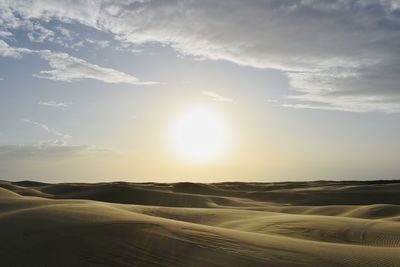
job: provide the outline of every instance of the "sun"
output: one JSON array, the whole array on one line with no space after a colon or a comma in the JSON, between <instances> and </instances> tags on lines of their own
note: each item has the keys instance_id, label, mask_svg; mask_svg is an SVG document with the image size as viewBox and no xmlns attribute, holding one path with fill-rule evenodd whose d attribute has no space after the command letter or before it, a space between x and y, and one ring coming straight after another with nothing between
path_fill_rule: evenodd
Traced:
<instances>
[{"instance_id":1,"label":"sun","mask_svg":"<svg viewBox=\"0 0 400 267\"><path fill-rule=\"evenodd\" d=\"M227 129L220 116L211 110L199 109L194 110L188 111L183 114L175 121L172 133L173 135L174 146L179 153L185 160L195 162L208 162L214 160L223 153L227 142Z\"/></svg>"}]
</instances>

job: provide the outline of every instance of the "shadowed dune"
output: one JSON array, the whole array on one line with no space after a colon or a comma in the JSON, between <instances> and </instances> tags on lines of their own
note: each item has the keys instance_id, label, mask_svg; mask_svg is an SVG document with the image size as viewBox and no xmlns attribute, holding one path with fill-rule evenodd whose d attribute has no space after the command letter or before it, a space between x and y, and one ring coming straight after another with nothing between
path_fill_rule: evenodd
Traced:
<instances>
[{"instance_id":1,"label":"shadowed dune","mask_svg":"<svg viewBox=\"0 0 400 267\"><path fill-rule=\"evenodd\" d=\"M78 183L48 184L29 181L15 182L0 181L0 248L1 266L213 266L347 266L351 267L374 266L400 266L400 197L400 185L397 181L345 182L324 181L291 183L229 183L209 184L187 183L166 184L148 183L141 184L120 182L112 183L84 184Z\"/></svg>"}]
</instances>

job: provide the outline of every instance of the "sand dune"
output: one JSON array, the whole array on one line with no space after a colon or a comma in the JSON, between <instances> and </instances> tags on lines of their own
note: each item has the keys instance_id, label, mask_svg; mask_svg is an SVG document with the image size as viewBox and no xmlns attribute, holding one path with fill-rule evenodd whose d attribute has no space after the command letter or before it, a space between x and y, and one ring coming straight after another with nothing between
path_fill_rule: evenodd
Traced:
<instances>
[{"instance_id":1,"label":"sand dune","mask_svg":"<svg viewBox=\"0 0 400 267\"><path fill-rule=\"evenodd\" d=\"M0 181L0 252L1 266L213 266L349 266L353 267L400 266L400 197L400 183L395 181L353 182L331 182L267 183L263 184L251 183L196 184L192 183L163 184L149 183L142 184L128 183L71 184L47 184L29 181L15 182Z\"/></svg>"}]
</instances>

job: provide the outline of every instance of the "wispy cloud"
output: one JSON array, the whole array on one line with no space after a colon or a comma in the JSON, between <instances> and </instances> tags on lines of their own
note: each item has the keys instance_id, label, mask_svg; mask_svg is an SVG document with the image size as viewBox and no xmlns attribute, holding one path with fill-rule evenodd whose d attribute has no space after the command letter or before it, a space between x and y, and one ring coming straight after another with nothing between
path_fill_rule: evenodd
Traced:
<instances>
[{"instance_id":1,"label":"wispy cloud","mask_svg":"<svg viewBox=\"0 0 400 267\"><path fill-rule=\"evenodd\" d=\"M4 39L12 38L13 36L13 34L12 33L8 31L0 30L0 38L6 38Z\"/></svg>"},{"instance_id":2,"label":"wispy cloud","mask_svg":"<svg viewBox=\"0 0 400 267\"><path fill-rule=\"evenodd\" d=\"M133 76L110 68L101 67L97 65L89 63L87 61L69 55L65 53L57 53L49 51L39 51L40 56L47 61L52 69L53 70L41 71L37 74L34 74L34 77L59 81L71 82L86 79L90 79L99 80L108 83L124 83L138 85L149 85L156 84L153 82L144 82Z\"/></svg>"},{"instance_id":3,"label":"wispy cloud","mask_svg":"<svg viewBox=\"0 0 400 267\"><path fill-rule=\"evenodd\" d=\"M214 101L220 102L233 103L234 105L235 101L233 99L223 96L211 91L202 91L201 93L206 96L211 98Z\"/></svg>"},{"instance_id":4,"label":"wispy cloud","mask_svg":"<svg viewBox=\"0 0 400 267\"><path fill-rule=\"evenodd\" d=\"M105 48L110 46L110 41L106 40L95 40L88 38L86 38L85 41L91 44L98 46L100 48Z\"/></svg>"},{"instance_id":5,"label":"wispy cloud","mask_svg":"<svg viewBox=\"0 0 400 267\"><path fill-rule=\"evenodd\" d=\"M68 103L52 101L44 101L42 102L38 102L38 105L44 106L51 107L63 110L64 112L69 106L69 104Z\"/></svg>"},{"instance_id":6,"label":"wispy cloud","mask_svg":"<svg viewBox=\"0 0 400 267\"><path fill-rule=\"evenodd\" d=\"M62 133L52 128L51 128L45 124L30 120L31 119L22 119L22 121L36 126L40 128L46 132L55 136L67 139L72 137L71 135Z\"/></svg>"},{"instance_id":7,"label":"wispy cloud","mask_svg":"<svg viewBox=\"0 0 400 267\"><path fill-rule=\"evenodd\" d=\"M10 47L5 41L1 40L0 41L0 56L5 57L10 57L18 59L21 58L23 53L27 53L31 51L31 50L23 48L18 48Z\"/></svg>"},{"instance_id":8,"label":"wispy cloud","mask_svg":"<svg viewBox=\"0 0 400 267\"><path fill-rule=\"evenodd\" d=\"M65 140L59 139L52 139L48 140L43 140L39 141L39 145L44 146L62 146L67 145L67 142Z\"/></svg>"},{"instance_id":9,"label":"wispy cloud","mask_svg":"<svg viewBox=\"0 0 400 267\"><path fill-rule=\"evenodd\" d=\"M108 83L112 83L116 84L120 83L124 83L136 85L153 85L158 83L156 82L142 81L138 78L132 75L110 68L102 67L88 62L82 59L71 56L66 53L55 52L48 50L33 50L25 48L15 48L10 46L4 41L0 40L0 56L18 58L16 59L22 58L24 54L37 54L43 59L47 61L52 70L42 70L37 74L32 75L37 78L68 82L79 81L85 79L90 79L102 81Z\"/></svg>"}]
</instances>

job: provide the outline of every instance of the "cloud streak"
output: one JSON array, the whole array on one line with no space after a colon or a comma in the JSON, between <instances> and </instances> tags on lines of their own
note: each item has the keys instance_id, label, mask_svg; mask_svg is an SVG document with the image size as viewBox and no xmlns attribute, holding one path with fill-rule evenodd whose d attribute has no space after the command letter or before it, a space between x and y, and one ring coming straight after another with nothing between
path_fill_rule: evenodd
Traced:
<instances>
[{"instance_id":1,"label":"cloud streak","mask_svg":"<svg viewBox=\"0 0 400 267\"><path fill-rule=\"evenodd\" d=\"M69 106L69 104L67 103L52 101L41 101L43 102L38 102L38 105L49 107L51 107L63 110L64 112Z\"/></svg>"},{"instance_id":2,"label":"cloud streak","mask_svg":"<svg viewBox=\"0 0 400 267\"><path fill-rule=\"evenodd\" d=\"M158 83L156 82L142 81L138 78L129 74L110 68L102 67L88 62L82 59L74 57L66 53L56 52L48 50L33 50L25 48L17 48L9 46L6 42L0 40L0 56L6 57L10 57L18 59L22 58L24 54L34 54L39 55L42 59L46 60L51 68L51 70L43 70L33 76L40 79L47 79L56 81L73 82L88 79L97 80L108 83L118 84L123 83L135 85L153 85Z\"/></svg>"},{"instance_id":3,"label":"cloud streak","mask_svg":"<svg viewBox=\"0 0 400 267\"><path fill-rule=\"evenodd\" d=\"M40 57L46 60L51 68L51 70L41 71L37 74L32 75L37 78L53 80L57 81L72 82L87 79L99 80L108 83L115 83L113 84L123 83L137 85L150 85L157 84L154 82L142 82L137 77L109 68L101 67L97 65L89 63L87 61L69 55L65 53L61 53L48 51L38 51Z\"/></svg>"},{"instance_id":4,"label":"cloud streak","mask_svg":"<svg viewBox=\"0 0 400 267\"><path fill-rule=\"evenodd\" d=\"M202 91L202 94L210 98L214 101L218 102L222 102L235 104L235 101L233 99L223 96L211 91Z\"/></svg>"},{"instance_id":5,"label":"cloud streak","mask_svg":"<svg viewBox=\"0 0 400 267\"><path fill-rule=\"evenodd\" d=\"M31 52L31 50L22 48L18 48L10 47L7 43L2 40L0 40L0 56L3 57L9 57L19 59L23 57L21 56L25 53L27 53Z\"/></svg>"},{"instance_id":6,"label":"cloud streak","mask_svg":"<svg viewBox=\"0 0 400 267\"><path fill-rule=\"evenodd\" d=\"M71 138L73 137L71 135L62 133L46 125L45 124L30 120L31 119L22 119L22 121L27 123L31 124L40 128L44 131L55 136L66 139Z\"/></svg>"}]
</instances>

